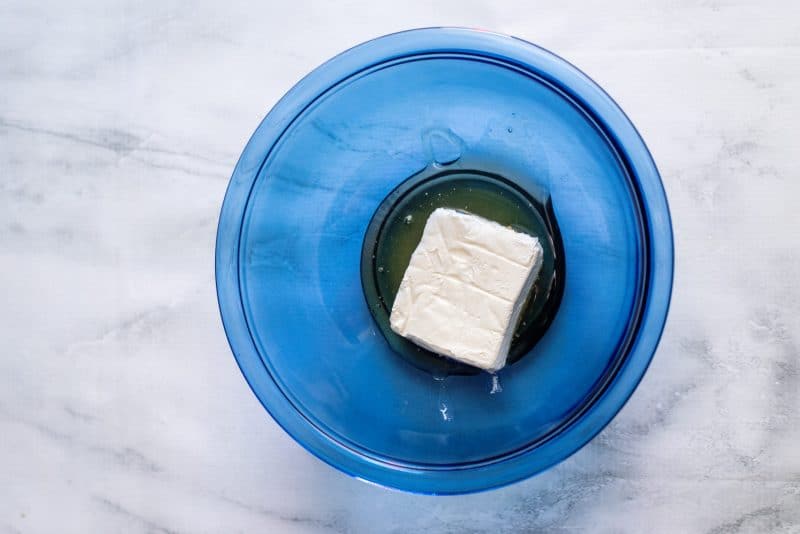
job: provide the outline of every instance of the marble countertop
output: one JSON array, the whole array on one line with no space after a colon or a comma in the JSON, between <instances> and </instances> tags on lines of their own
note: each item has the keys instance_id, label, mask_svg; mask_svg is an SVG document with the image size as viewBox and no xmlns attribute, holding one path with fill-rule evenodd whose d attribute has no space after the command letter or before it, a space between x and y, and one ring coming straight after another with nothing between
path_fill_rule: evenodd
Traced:
<instances>
[{"instance_id":1,"label":"marble countertop","mask_svg":"<svg viewBox=\"0 0 800 534\"><path fill-rule=\"evenodd\" d=\"M800 113L800 9L795 2L680 1L598 3L574 2L410 1L397 10L379 2L123 1L0 1L0 340L0 533L88 532L179 533L210 532L348 533L691 532L722 534L800 531L800 179L796 126ZM536 42L574 62L608 90L640 129L662 172L674 219L676 272L672 309L662 343L642 385L612 424L577 455L538 477L497 491L462 497L413 496L367 485L335 471L309 455L278 428L251 393L232 358L218 316L213 279L213 250L218 210L240 150L270 106L304 74L336 52L375 36L406 28L445 24L494 29Z\"/></svg>"}]
</instances>

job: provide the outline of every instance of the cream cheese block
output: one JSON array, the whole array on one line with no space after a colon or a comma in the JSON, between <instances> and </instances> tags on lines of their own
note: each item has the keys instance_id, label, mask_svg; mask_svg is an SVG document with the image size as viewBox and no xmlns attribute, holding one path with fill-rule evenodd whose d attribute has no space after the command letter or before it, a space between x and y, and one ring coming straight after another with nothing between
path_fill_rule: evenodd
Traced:
<instances>
[{"instance_id":1,"label":"cream cheese block","mask_svg":"<svg viewBox=\"0 0 800 534\"><path fill-rule=\"evenodd\" d=\"M447 208L438 208L428 218L420 242L411 257L393 304L390 319L391 328L396 333L431 351L488 371L496 371L504 366L521 310L541 267L543 251L537 238L475 215Z\"/></svg>"}]
</instances>

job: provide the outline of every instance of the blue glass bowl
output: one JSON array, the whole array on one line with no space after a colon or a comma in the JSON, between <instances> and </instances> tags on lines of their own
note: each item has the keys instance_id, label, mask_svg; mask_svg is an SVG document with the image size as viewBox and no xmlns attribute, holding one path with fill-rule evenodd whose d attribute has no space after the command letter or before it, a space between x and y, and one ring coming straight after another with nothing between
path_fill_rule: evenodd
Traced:
<instances>
[{"instance_id":1,"label":"blue glass bowl","mask_svg":"<svg viewBox=\"0 0 800 534\"><path fill-rule=\"evenodd\" d=\"M416 492L446 494L484 490L526 478L568 457L595 436L622 407L641 379L655 351L667 314L673 274L673 243L667 202L657 170L638 132L612 99L583 73L555 55L516 38L474 30L442 28L417 30L386 36L348 50L313 71L286 94L257 128L236 166L221 210L216 249L216 276L219 304L229 342L244 376L266 409L291 436L319 458L351 475L383 485ZM496 375L433 376L394 354L370 314L361 286L359 264L364 234L377 206L401 183L432 164L430 132L444 135L463 157L495 162L512 171L519 188L548 191L563 238L566 277L561 305L549 329L528 354Z\"/></svg>"}]
</instances>

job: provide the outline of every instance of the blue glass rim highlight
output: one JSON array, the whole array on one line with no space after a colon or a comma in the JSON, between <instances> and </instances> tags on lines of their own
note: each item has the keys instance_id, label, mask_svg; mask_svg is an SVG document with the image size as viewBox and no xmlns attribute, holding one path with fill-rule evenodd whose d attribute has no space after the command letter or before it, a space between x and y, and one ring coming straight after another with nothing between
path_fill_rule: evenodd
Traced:
<instances>
[{"instance_id":1,"label":"blue glass rim highlight","mask_svg":"<svg viewBox=\"0 0 800 534\"><path fill-rule=\"evenodd\" d=\"M327 61L296 84L269 112L248 142L233 172L221 211L217 235L215 264L218 301L225 331L240 369L261 403L285 431L318 458L352 476L393 488L429 494L451 494L475 492L502 486L531 476L569 457L604 428L628 400L649 366L665 324L670 301L674 264L673 239L668 205L659 174L649 152L632 123L612 99L585 74L558 56L521 39L484 31L458 28L428 28L391 34L357 46ZM238 260L243 216L259 171L283 133L303 111L330 88L361 71L405 57L449 53L465 54L508 63L527 71L555 86L596 121L624 162L637 190L646 226L648 257L647 285L638 328L634 333L627 356L609 385L582 414L551 439L514 454L492 461L449 469L404 465L362 454L326 433L298 412L282 392L263 363L250 333L242 304Z\"/></svg>"}]
</instances>

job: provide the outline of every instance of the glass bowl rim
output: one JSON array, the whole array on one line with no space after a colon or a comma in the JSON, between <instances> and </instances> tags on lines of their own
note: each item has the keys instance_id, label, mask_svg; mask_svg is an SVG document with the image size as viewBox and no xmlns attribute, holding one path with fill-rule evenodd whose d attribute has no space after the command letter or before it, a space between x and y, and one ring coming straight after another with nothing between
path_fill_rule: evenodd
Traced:
<instances>
[{"instance_id":1,"label":"glass bowl rim","mask_svg":"<svg viewBox=\"0 0 800 534\"><path fill-rule=\"evenodd\" d=\"M606 426L630 398L650 364L664 328L670 303L674 266L674 253L671 220L663 185L653 159L633 124L609 95L584 73L553 53L521 39L497 33L465 28L422 28L382 36L351 48L316 68L287 92L264 118L248 142L232 174L220 212L215 251L215 278L220 313L228 341L245 379L266 410L289 435L315 456L351 476L387 487L425 494L455 494L476 492L503 486L529 477L556 464L578 451ZM557 87L598 123L628 167L630 177L638 188L642 211L647 224L648 280L639 326L619 371L603 393L575 420L552 439L520 453L486 464L449 470L398 465L361 454L330 436L298 412L273 380L261 358L248 328L240 292L239 253L243 216L259 172L278 140L304 110L333 86L366 69L405 57L445 53L471 55L510 63Z\"/></svg>"}]
</instances>

